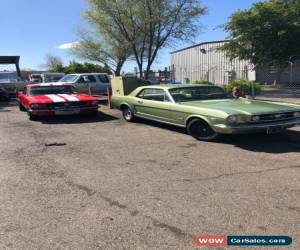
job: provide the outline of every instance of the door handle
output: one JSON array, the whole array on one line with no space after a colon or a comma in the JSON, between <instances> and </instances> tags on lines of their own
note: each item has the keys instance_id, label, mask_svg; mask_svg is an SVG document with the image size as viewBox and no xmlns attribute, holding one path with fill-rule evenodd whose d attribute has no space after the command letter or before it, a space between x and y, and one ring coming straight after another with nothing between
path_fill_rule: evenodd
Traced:
<instances>
[{"instance_id":1,"label":"door handle","mask_svg":"<svg viewBox=\"0 0 300 250\"><path fill-rule=\"evenodd\" d=\"M142 104L144 102L142 101L138 101L139 104Z\"/></svg>"}]
</instances>

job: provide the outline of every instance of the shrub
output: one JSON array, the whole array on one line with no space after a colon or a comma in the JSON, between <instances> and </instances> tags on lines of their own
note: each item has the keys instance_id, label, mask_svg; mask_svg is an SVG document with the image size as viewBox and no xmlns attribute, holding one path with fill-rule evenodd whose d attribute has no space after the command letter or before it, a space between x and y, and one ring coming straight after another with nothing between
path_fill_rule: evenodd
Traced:
<instances>
[{"instance_id":1,"label":"shrub","mask_svg":"<svg viewBox=\"0 0 300 250\"><path fill-rule=\"evenodd\" d=\"M247 81L249 80L240 79L242 80L236 80L232 82L227 85L224 86L225 91L229 94L231 95L234 87L240 87L241 90L244 95L251 95L252 93L252 81ZM262 86L258 83L254 83L255 96L261 92Z\"/></svg>"},{"instance_id":2,"label":"shrub","mask_svg":"<svg viewBox=\"0 0 300 250\"><path fill-rule=\"evenodd\" d=\"M198 84L202 84L213 85L215 84L207 80L197 80L193 83Z\"/></svg>"}]
</instances>

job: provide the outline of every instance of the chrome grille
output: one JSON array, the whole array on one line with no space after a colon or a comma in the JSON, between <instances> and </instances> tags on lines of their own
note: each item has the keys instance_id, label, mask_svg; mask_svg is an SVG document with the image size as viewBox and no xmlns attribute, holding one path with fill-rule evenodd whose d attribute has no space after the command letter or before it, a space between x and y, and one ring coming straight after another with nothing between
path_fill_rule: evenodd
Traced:
<instances>
[{"instance_id":1,"label":"chrome grille","mask_svg":"<svg viewBox=\"0 0 300 250\"><path fill-rule=\"evenodd\" d=\"M47 106L52 108L63 107L78 107L86 105L86 102L82 102L78 101L79 102L69 102L53 103L47 105Z\"/></svg>"},{"instance_id":2,"label":"chrome grille","mask_svg":"<svg viewBox=\"0 0 300 250\"><path fill-rule=\"evenodd\" d=\"M295 119L294 112L285 112L281 113L276 113L266 114L256 115L252 116L251 122L256 123L266 122L270 122L286 120ZM252 118L255 117L259 117L259 120L256 120Z\"/></svg>"}]
</instances>

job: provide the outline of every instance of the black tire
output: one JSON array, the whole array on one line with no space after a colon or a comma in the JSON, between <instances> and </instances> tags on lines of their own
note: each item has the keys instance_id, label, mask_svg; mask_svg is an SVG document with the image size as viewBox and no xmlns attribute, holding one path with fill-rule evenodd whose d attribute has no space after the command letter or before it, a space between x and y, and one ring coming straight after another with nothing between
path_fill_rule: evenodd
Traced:
<instances>
[{"instance_id":1,"label":"black tire","mask_svg":"<svg viewBox=\"0 0 300 250\"><path fill-rule=\"evenodd\" d=\"M126 106L122 108L123 117L126 121L130 122L134 121L134 114L132 110L127 106Z\"/></svg>"},{"instance_id":2,"label":"black tire","mask_svg":"<svg viewBox=\"0 0 300 250\"><path fill-rule=\"evenodd\" d=\"M29 114L29 119L32 121L37 121L38 120L38 116L34 115L30 113Z\"/></svg>"},{"instance_id":3,"label":"black tire","mask_svg":"<svg viewBox=\"0 0 300 250\"><path fill-rule=\"evenodd\" d=\"M212 129L208 123L200 119L193 119L187 123L187 130L188 134L195 138L195 139L203 141L213 141L219 138L219 134Z\"/></svg>"},{"instance_id":4,"label":"black tire","mask_svg":"<svg viewBox=\"0 0 300 250\"><path fill-rule=\"evenodd\" d=\"M94 111L88 114L88 116L92 117L96 117L98 114L98 110L96 111Z\"/></svg>"},{"instance_id":5,"label":"black tire","mask_svg":"<svg viewBox=\"0 0 300 250\"><path fill-rule=\"evenodd\" d=\"M26 110L23 105L19 102L19 110L23 112L26 111Z\"/></svg>"}]
</instances>

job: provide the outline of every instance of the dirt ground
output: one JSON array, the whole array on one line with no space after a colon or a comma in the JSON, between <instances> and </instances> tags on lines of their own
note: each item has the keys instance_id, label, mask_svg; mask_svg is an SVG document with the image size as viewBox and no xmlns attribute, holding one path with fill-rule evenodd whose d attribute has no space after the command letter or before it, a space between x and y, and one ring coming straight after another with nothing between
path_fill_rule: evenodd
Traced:
<instances>
[{"instance_id":1,"label":"dirt ground","mask_svg":"<svg viewBox=\"0 0 300 250\"><path fill-rule=\"evenodd\" d=\"M68 117L50 118L34 122L29 120L26 113L18 111L14 101L8 104L0 103L0 249L199 249L194 244L194 237L201 235L284 235L291 236L294 241L292 246L279 248L300 250L300 128L292 129L283 134L270 136L264 135L229 136L218 142L212 143L196 141L186 134L184 130L151 122L138 121L134 123L126 123L118 110L110 110L102 106L97 118L79 117Z\"/></svg>"}]
</instances>

